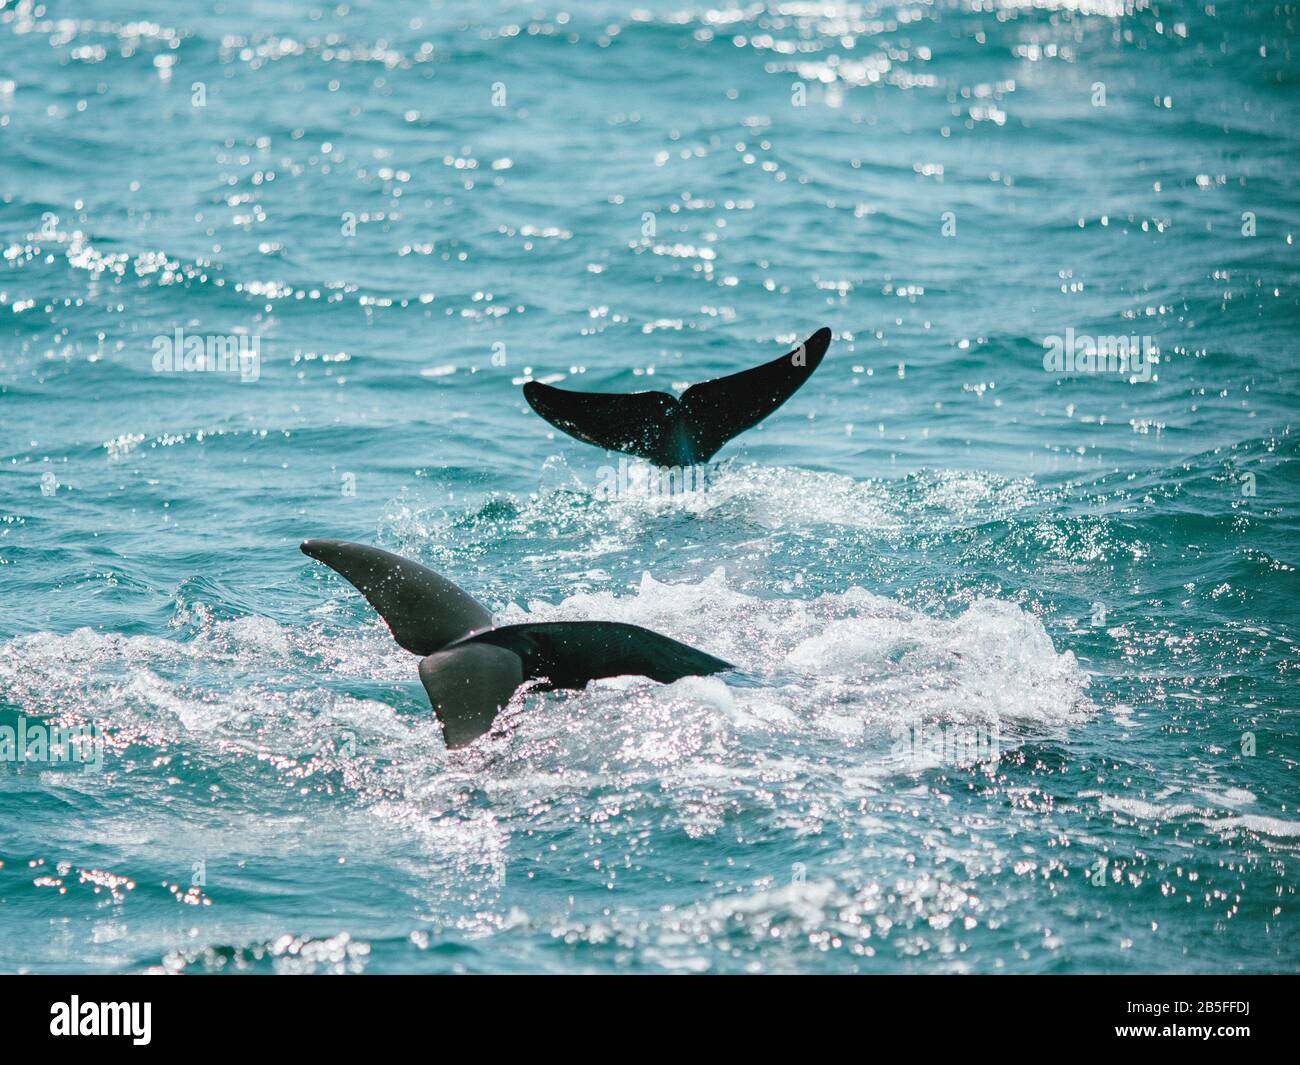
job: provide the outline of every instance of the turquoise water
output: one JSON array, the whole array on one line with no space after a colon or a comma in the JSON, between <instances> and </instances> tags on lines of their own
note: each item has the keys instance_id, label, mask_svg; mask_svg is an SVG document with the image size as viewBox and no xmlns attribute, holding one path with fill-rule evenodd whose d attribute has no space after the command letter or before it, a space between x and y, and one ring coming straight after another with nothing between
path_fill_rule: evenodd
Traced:
<instances>
[{"instance_id":1,"label":"turquoise water","mask_svg":"<svg viewBox=\"0 0 1300 1065\"><path fill-rule=\"evenodd\" d=\"M458 971L967 972L1294 971L1300 958L1296 564L1300 107L1294 10L1265 4L977 3L590 5L199 3L0 3L0 727L92 729L100 765L0 764L0 969L7 971ZM505 620L595 617L643 623L735 662L760 683L614 681L517 700L495 736L448 755L408 656L351 588L295 549L313 535L371 541L420 559L462 584ZM662 496L636 481L611 499L596 488L616 459L556 433L525 406L518 385L531 377L585 390L669 389L773 358L823 324L836 334L826 363L785 408L722 451L704 489ZM1044 355L1066 334L1149 338L1160 358L1129 374L1045 370ZM157 346L177 331L258 345L240 372L155 372Z\"/></svg>"}]
</instances>

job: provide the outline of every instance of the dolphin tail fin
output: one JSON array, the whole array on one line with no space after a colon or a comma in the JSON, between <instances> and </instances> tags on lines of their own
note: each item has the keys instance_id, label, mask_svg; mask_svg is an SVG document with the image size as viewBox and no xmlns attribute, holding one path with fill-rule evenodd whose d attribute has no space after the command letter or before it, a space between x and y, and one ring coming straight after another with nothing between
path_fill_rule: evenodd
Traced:
<instances>
[{"instance_id":1,"label":"dolphin tail fin","mask_svg":"<svg viewBox=\"0 0 1300 1065\"><path fill-rule=\"evenodd\" d=\"M397 643L410 652L425 656L492 624L491 614L480 604L453 583L425 567L395 554L371 546L335 540L307 540L300 545L303 553L333 568L358 589L388 625Z\"/></svg>"},{"instance_id":2,"label":"dolphin tail fin","mask_svg":"<svg viewBox=\"0 0 1300 1065\"><path fill-rule=\"evenodd\" d=\"M787 400L820 365L831 339L830 329L822 328L788 354L763 365L690 387L678 398L663 392L613 393L578 393L534 382L524 385L524 397L537 413L562 431L584 442L644 458L663 467L707 462L728 440L761 421Z\"/></svg>"},{"instance_id":3,"label":"dolphin tail fin","mask_svg":"<svg viewBox=\"0 0 1300 1065\"><path fill-rule=\"evenodd\" d=\"M524 679L546 678L554 688L582 688L591 680L624 675L641 675L665 684L689 676L705 676L733 669L731 664L708 653L648 629L626 623L597 621L530 623L500 627L476 634L457 644L457 648L486 643L512 652L522 661Z\"/></svg>"},{"instance_id":4,"label":"dolphin tail fin","mask_svg":"<svg viewBox=\"0 0 1300 1065\"><path fill-rule=\"evenodd\" d=\"M803 385L824 359L832 334L828 328L822 328L790 352L768 363L724 377L694 385L685 391L680 398L698 461L705 462L730 439L757 424L777 409Z\"/></svg>"}]
</instances>

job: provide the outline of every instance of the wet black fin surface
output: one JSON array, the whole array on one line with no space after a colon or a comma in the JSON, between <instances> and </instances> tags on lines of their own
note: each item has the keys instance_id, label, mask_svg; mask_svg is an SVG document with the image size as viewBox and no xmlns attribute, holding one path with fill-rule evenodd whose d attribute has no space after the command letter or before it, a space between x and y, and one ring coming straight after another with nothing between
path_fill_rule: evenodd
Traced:
<instances>
[{"instance_id":1,"label":"wet black fin surface","mask_svg":"<svg viewBox=\"0 0 1300 1065\"><path fill-rule=\"evenodd\" d=\"M303 553L331 567L357 588L388 625L399 645L414 654L428 655L471 633L492 626L492 616L485 608L452 582L424 566L387 551L367 545L335 540L307 540L300 546Z\"/></svg>"},{"instance_id":2,"label":"wet black fin surface","mask_svg":"<svg viewBox=\"0 0 1300 1065\"><path fill-rule=\"evenodd\" d=\"M728 440L759 423L778 408L803 385L824 359L831 337L831 331L823 327L794 350L768 363L724 377L694 385L685 391L680 397L697 462L707 462Z\"/></svg>"},{"instance_id":3,"label":"wet black fin surface","mask_svg":"<svg viewBox=\"0 0 1300 1065\"><path fill-rule=\"evenodd\" d=\"M522 660L510 650L487 643L470 642L431 654L420 661L419 673L432 707L442 726L444 739L449 750L465 746L489 731L496 716L507 704L524 680Z\"/></svg>"},{"instance_id":4,"label":"wet black fin surface","mask_svg":"<svg viewBox=\"0 0 1300 1065\"><path fill-rule=\"evenodd\" d=\"M662 465L690 465L689 440L678 399L666 393L649 391L628 394L574 392L530 381L524 387L525 398L537 413L557 428L579 440L604 448L634 455Z\"/></svg>"},{"instance_id":5,"label":"wet black fin surface","mask_svg":"<svg viewBox=\"0 0 1300 1065\"><path fill-rule=\"evenodd\" d=\"M705 676L734 669L730 663L666 636L638 626L620 622L580 621L572 622L531 623L501 627L475 634L455 646L462 647L472 643L486 643L511 651L522 660L524 679L546 678L554 688L583 688L590 680L625 675L641 675L665 684L689 676Z\"/></svg>"},{"instance_id":6,"label":"wet black fin surface","mask_svg":"<svg viewBox=\"0 0 1300 1065\"><path fill-rule=\"evenodd\" d=\"M678 398L663 392L613 393L577 393L532 381L524 385L524 396L536 412L560 430L584 442L644 458L660 466L683 466L707 462L727 441L766 418L798 390L820 364L831 341L831 331L823 327L788 354L760 366L692 386Z\"/></svg>"}]
</instances>

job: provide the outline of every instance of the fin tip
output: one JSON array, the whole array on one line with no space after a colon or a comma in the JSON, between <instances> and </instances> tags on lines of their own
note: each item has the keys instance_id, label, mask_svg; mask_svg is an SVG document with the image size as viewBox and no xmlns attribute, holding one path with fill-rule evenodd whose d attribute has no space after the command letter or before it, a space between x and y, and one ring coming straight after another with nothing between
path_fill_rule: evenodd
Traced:
<instances>
[{"instance_id":1,"label":"fin tip","mask_svg":"<svg viewBox=\"0 0 1300 1065\"><path fill-rule=\"evenodd\" d=\"M329 549L341 546L343 542L335 540L319 538L313 538L302 541L299 546L300 551L307 556L317 560L323 561L322 554Z\"/></svg>"}]
</instances>

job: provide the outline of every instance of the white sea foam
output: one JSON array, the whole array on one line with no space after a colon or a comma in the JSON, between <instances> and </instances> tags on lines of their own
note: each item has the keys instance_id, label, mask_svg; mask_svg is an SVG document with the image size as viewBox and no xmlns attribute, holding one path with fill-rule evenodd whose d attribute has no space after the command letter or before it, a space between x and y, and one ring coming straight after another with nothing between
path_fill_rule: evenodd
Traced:
<instances>
[{"instance_id":1,"label":"white sea foam","mask_svg":"<svg viewBox=\"0 0 1300 1065\"><path fill-rule=\"evenodd\" d=\"M482 743L485 758L544 749L571 765L612 758L629 770L689 766L710 751L773 755L785 741L864 744L862 759L878 760L869 750L896 721L1002 724L1011 731L1060 728L1078 722L1089 712L1085 676L1069 652L1058 653L1038 619L1011 603L981 599L954 617L938 618L860 589L802 599L763 599L736 591L721 568L700 582L663 583L645 574L634 594L579 592L554 605L540 601L505 609L497 621L602 619L647 626L725 657L762 684L730 687L719 678L689 678L664 687L638 677L597 682L581 693L520 694L503 720L511 737ZM27 712L96 721L113 731L165 747L177 745L235 758L261 753L302 760L319 747L337 747L344 732L374 760L401 765L415 756L446 761L415 674L415 659L396 648L380 622L349 629L322 622L290 627L263 617L212 622L188 640L78 630L63 636L40 634L10 640L0 663L0 689Z\"/></svg>"}]
</instances>

